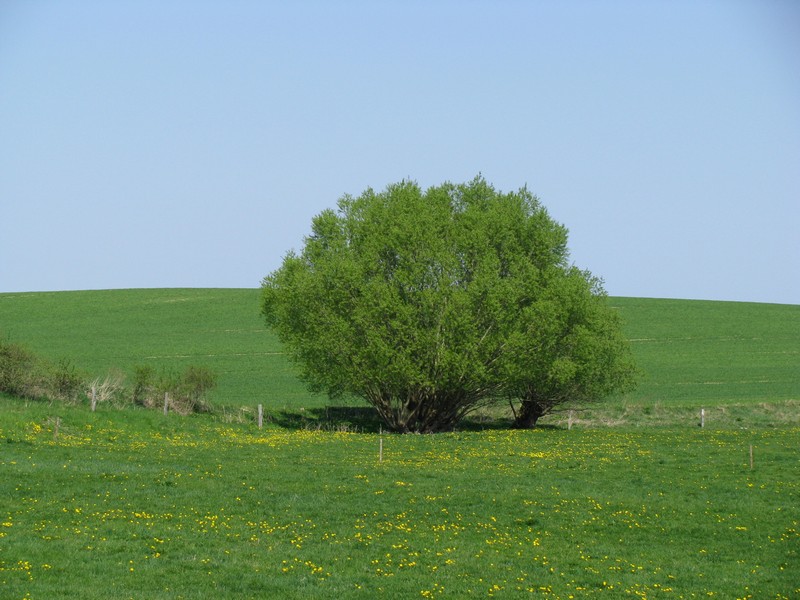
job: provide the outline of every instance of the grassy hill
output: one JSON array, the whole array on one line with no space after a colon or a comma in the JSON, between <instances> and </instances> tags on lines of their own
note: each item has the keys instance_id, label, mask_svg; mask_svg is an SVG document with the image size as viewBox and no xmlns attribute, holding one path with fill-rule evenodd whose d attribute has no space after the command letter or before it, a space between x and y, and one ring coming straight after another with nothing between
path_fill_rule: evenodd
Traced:
<instances>
[{"instance_id":1,"label":"grassy hill","mask_svg":"<svg viewBox=\"0 0 800 600\"><path fill-rule=\"evenodd\" d=\"M637 360L645 375L639 388L629 399L641 403L660 403L683 406L698 406L735 402L758 402L800 399L800 306L750 303L628 298L611 298L612 304L619 308L624 319L626 334L631 341Z\"/></svg>"},{"instance_id":2,"label":"grassy hill","mask_svg":"<svg viewBox=\"0 0 800 600\"><path fill-rule=\"evenodd\" d=\"M699 404L731 411L734 405L757 411L766 400L795 412L793 421L715 422L703 429L672 418L666 427L545 427L524 431L496 428L424 436L283 427L271 422L261 430L251 421L128 410L4 400L0 412L0 598L297 598L437 598L456 597L629 598L800 598L800 537L798 459L798 307L614 298L647 378L635 395L611 400L600 409L612 416L638 403L641 412L694 410ZM327 400L307 394L277 343L258 318L258 291L206 289L0 294L0 331L52 360L67 356L94 376L144 363L161 369L206 364L221 375L213 401L219 404L322 407Z\"/></svg>"},{"instance_id":3,"label":"grassy hill","mask_svg":"<svg viewBox=\"0 0 800 600\"><path fill-rule=\"evenodd\" d=\"M206 365L219 375L219 384L212 400L217 404L236 405L252 405L262 403L269 406L320 405L324 399L310 397L296 376L296 368L282 355L279 341L265 326L259 315L259 289L136 289L18 294L0 294L0 334L15 342L22 343L38 354L56 360L67 357L92 376L103 376L115 368L130 374L136 365L150 365L156 368L181 370L188 365Z\"/></svg>"},{"instance_id":4,"label":"grassy hill","mask_svg":"<svg viewBox=\"0 0 800 600\"><path fill-rule=\"evenodd\" d=\"M266 328L259 314L259 289L138 289L126 290L0 294L0 335L55 361L66 357L93 378L117 369L129 374L137 364L179 370L189 365L208 366L219 375L219 385L211 397L214 405L251 406L261 403L272 409L324 407L328 398L308 393L274 335ZM624 397L612 399L607 406L692 408L800 400L800 306L723 302L623 298L613 297L610 303L619 309L644 377L637 391Z\"/></svg>"}]
</instances>

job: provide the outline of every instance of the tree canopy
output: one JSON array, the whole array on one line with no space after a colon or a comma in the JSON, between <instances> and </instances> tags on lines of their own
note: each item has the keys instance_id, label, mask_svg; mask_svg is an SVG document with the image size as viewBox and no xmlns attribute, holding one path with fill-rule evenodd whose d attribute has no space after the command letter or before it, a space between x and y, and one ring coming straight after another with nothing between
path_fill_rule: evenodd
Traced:
<instances>
[{"instance_id":1,"label":"tree canopy","mask_svg":"<svg viewBox=\"0 0 800 600\"><path fill-rule=\"evenodd\" d=\"M600 280L569 264L566 228L552 220L540 202L525 187L514 193L500 193L480 177L464 184L446 183L423 191L415 182L403 181L377 193L369 188L358 197L342 196L336 210L327 209L315 217L301 253L288 252L281 267L263 280L262 313L301 367L303 376L314 390L359 396L372 405L390 428L399 431L431 432L452 429L466 414L487 403L512 401L518 426L533 426L538 418L564 403L592 401L632 386L635 369L616 314L608 306Z\"/></svg>"}]
</instances>

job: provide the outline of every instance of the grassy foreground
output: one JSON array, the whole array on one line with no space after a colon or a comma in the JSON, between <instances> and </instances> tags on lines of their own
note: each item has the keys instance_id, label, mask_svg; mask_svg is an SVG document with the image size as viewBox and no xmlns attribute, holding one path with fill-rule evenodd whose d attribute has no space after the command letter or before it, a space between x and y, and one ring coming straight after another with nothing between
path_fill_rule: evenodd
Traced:
<instances>
[{"instance_id":1,"label":"grassy foreground","mask_svg":"<svg viewBox=\"0 0 800 600\"><path fill-rule=\"evenodd\" d=\"M424 437L258 428L251 424L226 424L207 416L181 417L145 411L60 407L57 432L54 407L5 399L0 426L0 598L386 598L497 597L588 598L789 598L800 596L800 430L796 427L741 429L682 428L491 430Z\"/></svg>"}]
</instances>

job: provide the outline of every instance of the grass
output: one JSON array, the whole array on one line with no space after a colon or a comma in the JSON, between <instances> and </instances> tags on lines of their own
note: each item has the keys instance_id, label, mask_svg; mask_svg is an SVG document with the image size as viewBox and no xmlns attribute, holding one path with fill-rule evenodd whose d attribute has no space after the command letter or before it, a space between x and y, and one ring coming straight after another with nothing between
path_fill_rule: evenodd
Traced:
<instances>
[{"instance_id":1,"label":"grass","mask_svg":"<svg viewBox=\"0 0 800 600\"><path fill-rule=\"evenodd\" d=\"M743 429L655 428L500 430L421 436L383 435L383 462L378 462L379 435L256 427L252 424L224 423L206 416L180 417L139 410L89 412L85 409L8 401L0 419L0 595L4 598L281 598L466 597L619 598L788 598L800 595L800 488L797 427ZM749 446L753 446L754 468L750 469Z\"/></svg>"},{"instance_id":2,"label":"grass","mask_svg":"<svg viewBox=\"0 0 800 600\"><path fill-rule=\"evenodd\" d=\"M455 597L630 598L790 598L800 596L800 399L797 369L800 307L614 298L646 378L637 392L578 413L553 415L536 431L513 431L499 426L496 414L479 415L459 433L424 436L379 435L373 415L359 406L330 407L326 398L307 394L276 340L258 318L258 290L128 290L0 295L0 331L51 360L67 357L93 377L143 364L179 371L190 364L208 366L220 375L215 414L184 417L136 408L122 410L0 399L0 598L294 598ZM272 410L266 427L258 430L251 417L258 402ZM707 408L707 427L698 428L698 406Z\"/></svg>"},{"instance_id":3,"label":"grass","mask_svg":"<svg viewBox=\"0 0 800 600\"><path fill-rule=\"evenodd\" d=\"M757 403L800 398L800 306L768 304L627 298L611 298L612 304L620 310L638 362L646 374L639 388L628 400L633 403L699 407L735 403Z\"/></svg>"},{"instance_id":4,"label":"grass","mask_svg":"<svg viewBox=\"0 0 800 600\"><path fill-rule=\"evenodd\" d=\"M208 366L219 375L219 384L211 399L217 406L254 408L259 402L274 414L305 408L308 412L295 420L320 420L329 402L325 396L310 394L297 378L297 369L283 353L278 340L264 325L259 313L259 289L156 289L10 294L0 294L0 334L53 360L68 358L95 378L117 368L130 375L135 365L148 364L158 369L182 370L189 364ZM619 310L644 377L636 392L604 402L602 411L581 415L594 423L656 422L661 414L666 421L690 414L695 418L700 408L745 406L773 417L780 414L791 420L798 410L790 402L800 400L800 306L700 301L612 298L610 303ZM564 420L563 415L554 415L549 422ZM354 399L349 407L361 405Z\"/></svg>"},{"instance_id":5,"label":"grass","mask_svg":"<svg viewBox=\"0 0 800 600\"><path fill-rule=\"evenodd\" d=\"M116 368L130 376L137 365L150 365L157 369L181 371L188 365L206 365L219 375L218 390L212 399L219 405L237 406L261 404L276 408L287 406L323 406L325 399L309 394L297 378L297 369L282 353L278 340L265 326L259 314L259 289L139 289L131 290L91 291L18 294L0 294L0 333L12 341L22 343L38 354L56 360L67 357L92 377L102 377Z\"/></svg>"}]
</instances>

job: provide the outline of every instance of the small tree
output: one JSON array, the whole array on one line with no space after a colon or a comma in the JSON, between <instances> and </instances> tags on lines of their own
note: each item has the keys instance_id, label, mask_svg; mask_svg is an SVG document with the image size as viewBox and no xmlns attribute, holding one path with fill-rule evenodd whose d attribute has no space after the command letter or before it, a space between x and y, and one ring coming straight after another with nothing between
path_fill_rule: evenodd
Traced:
<instances>
[{"instance_id":1,"label":"small tree","mask_svg":"<svg viewBox=\"0 0 800 600\"><path fill-rule=\"evenodd\" d=\"M446 184L423 191L412 181L392 185L380 194L369 189L357 198L346 196L339 201L337 211L325 210L315 218L301 254L289 253L280 268L263 280L263 314L301 366L303 375L313 390L360 396L372 405L392 430L425 432L451 429L462 417L483 404L514 396L529 403L534 389L551 397L553 390L538 388L543 378L525 375L530 368L547 371L546 361L562 359L549 373L568 359L596 361L591 352L556 351L559 346L582 340L573 324L581 322L575 308L582 293L600 315L605 310L599 284L586 273L568 266L567 233L526 189L501 194L479 177L465 185ZM592 393L599 388L566 386L558 392L570 396L572 389ZM581 290L569 304L558 300L571 289ZM585 338L604 335L605 329L586 327ZM581 366L582 378L600 368ZM544 317L558 319L562 326L540 321ZM576 379L564 376L564 384L572 384Z\"/></svg>"}]
</instances>

